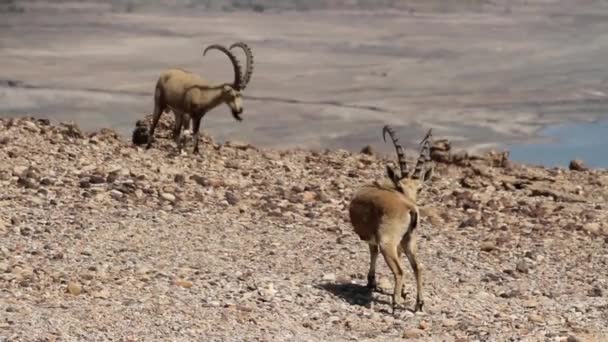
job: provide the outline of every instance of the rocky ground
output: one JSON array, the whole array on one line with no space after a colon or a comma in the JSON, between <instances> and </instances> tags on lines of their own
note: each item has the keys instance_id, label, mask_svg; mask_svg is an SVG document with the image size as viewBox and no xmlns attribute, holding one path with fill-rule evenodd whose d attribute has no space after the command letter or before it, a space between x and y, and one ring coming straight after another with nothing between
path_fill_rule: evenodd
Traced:
<instances>
[{"instance_id":1,"label":"rocky ground","mask_svg":"<svg viewBox=\"0 0 608 342\"><path fill-rule=\"evenodd\" d=\"M341 151L267 150L236 142L217 144L207 137L200 156L193 156L189 144L180 156L161 129L157 142L147 151L107 130L87 134L71 124L53 124L37 119L0 119L0 341L255 341L288 341L399 340L404 338L433 341L608 341L608 211L608 172L601 170L548 169L511 163L500 154L473 156L449 151L447 144L437 144L434 154L436 169L433 185L421 194L422 218L419 252L425 271L426 312L413 314L415 286L408 267L406 308L390 314L391 274L383 260L378 261L381 291L369 295L364 288L369 249L351 232L346 207L355 188L383 175L386 157Z\"/></svg>"}]
</instances>

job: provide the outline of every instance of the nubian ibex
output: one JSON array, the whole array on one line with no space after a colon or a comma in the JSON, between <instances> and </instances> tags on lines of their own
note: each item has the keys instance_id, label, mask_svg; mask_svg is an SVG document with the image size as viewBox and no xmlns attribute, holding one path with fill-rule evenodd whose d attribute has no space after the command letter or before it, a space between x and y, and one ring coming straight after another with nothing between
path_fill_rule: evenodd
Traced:
<instances>
[{"instance_id":1,"label":"nubian ibex","mask_svg":"<svg viewBox=\"0 0 608 342\"><path fill-rule=\"evenodd\" d=\"M153 121L149 130L146 149L150 148L156 127L163 112L171 110L175 113L175 123L173 135L178 148L181 152L181 133L183 127L189 127L189 121L192 120L192 129L194 144L194 153L198 153L199 133L201 119L208 112L224 102L230 107L233 116L237 121L242 121L241 115L243 111L241 92L245 89L251 78L253 71L253 55L249 46L243 42L238 42L231 45L229 49L221 45L215 44L209 46L204 50L203 55L213 49L221 51L229 57L234 70L234 79L233 83L212 84L198 75L178 68L170 68L161 73L156 84L154 99ZM245 52L247 64L244 74L238 60L231 50L236 47L240 48Z\"/></svg>"},{"instance_id":2,"label":"nubian ibex","mask_svg":"<svg viewBox=\"0 0 608 342\"><path fill-rule=\"evenodd\" d=\"M392 298L392 309L394 314L396 306L404 302L403 289L404 270L401 260L401 256L404 251L412 267L416 280L417 295L414 311L422 311L424 303L422 285L422 268L417 258L417 248L416 237L419 224L419 210L416 202L418 193L432 177L433 167L430 163L430 149L431 129L421 143L421 150L414 169L408 173L404 152L390 126L384 126L383 131L384 141L388 132L396 150L400 171L398 175L391 166L386 165L387 179L379 180L363 187L354 194L349 207L350 220L357 235L369 245L370 255L370 263L366 286L372 290L376 288L376 281L375 274L377 258L380 251L394 276L394 290Z\"/></svg>"}]
</instances>

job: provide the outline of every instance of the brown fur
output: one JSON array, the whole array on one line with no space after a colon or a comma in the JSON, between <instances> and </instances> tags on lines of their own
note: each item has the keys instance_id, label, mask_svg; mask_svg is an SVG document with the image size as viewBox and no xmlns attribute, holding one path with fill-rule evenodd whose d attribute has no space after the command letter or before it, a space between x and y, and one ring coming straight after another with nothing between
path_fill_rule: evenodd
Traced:
<instances>
[{"instance_id":1,"label":"brown fur","mask_svg":"<svg viewBox=\"0 0 608 342\"><path fill-rule=\"evenodd\" d=\"M431 176L431 171L417 173L423 178L397 177L391 168L387 168L388 174L388 179L379 180L364 186L357 191L351 201L349 208L349 217L355 232L362 240L368 243L370 251L370 264L368 274L368 288L376 288L375 270L378 253L382 254L394 276L395 284L392 301L393 310L404 301L403 290L404 269L401 260L401 256L404 251L415 274L417 291L415 311L422 310L424 303L422 288L422 269L417 259L416 235L419 217L419 210L416 204L417 195L424 183ZM400 160L403 164L402 171L405 171L405 160Z\"/></svg>"},{"instance_id":2,"label":"brown fur","mask_svg":"<svg viewBox=\"0 0 608 342\"><path fill-rule=\"evenodd\" d=\"M176 68L167 69L160 74L155 87L153 121L149 132L147 148L151 146L155 129L162 113L170 110L174 112L176 118L173 135L179 150L181 150L181 133L183 128L189 128L189 121L192 120L192 129L194 144L194 153L198 153L198 149L200 122L205 114L222 103L228 104L235 119L241 121L241 114L243 110L241 92L246 86L251 74L250 50L247 50L248 62L248 70L244 76L237 58L227 49L218 45L211 45L205 51L216 49L227 54L233 64L235 75L235 81L231 84L227 83L213 85L198 75L182 69ZM248 48L245 43L236 43L240 47L244 46Z\"/></svg>"}]
</instances>

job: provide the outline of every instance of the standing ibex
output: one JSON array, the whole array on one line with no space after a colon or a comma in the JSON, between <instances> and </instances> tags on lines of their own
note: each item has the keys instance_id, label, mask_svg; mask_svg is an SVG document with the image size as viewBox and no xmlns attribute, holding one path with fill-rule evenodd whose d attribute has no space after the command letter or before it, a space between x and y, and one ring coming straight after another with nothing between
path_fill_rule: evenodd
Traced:
<instances>
[{"instance_id":1,"label":"standing ibex","mask_svg":"<svg viewBox=\"0 0 608 342\"><path fill-rule=\"evenodd\" d=\"M376 286L375 273L377 257L380 250L394 276L395 285L392 302L392 309L394 314L395 307L404 301L402 293L404 271L400 257L404 251L415 274L417 289L417 297L414 311L422 310L424 304L422 290L422 270L416 256L416 233L419 222L419 212L416 203L417 194L432 176L433 166L426 167L426 163L430 160L430 147L431 129L421 143L422 148L413 172L408 173L404 153L393 131L388 125L383 128L383 138L388 133L391 138L396 149L401 173L397 175L391 166L386 167L388 179L374 182L359 189L355 194L350 204L349 211L350 219L356 233L360 238L368 243L370 252L370 265L367 280L367 287L373 290Z\"/></svg>"},{"instance_id":2,"label":"standing ibex","mask_svg":"<svg viewBox=\"0 0 608 342\"><path fill-rule=\"evenodd\" d=\"M215 49L225 53L232 63L234 71L234 82L215 85L211 84L206 80L195 74L181 69L173 68L163 71L160 75L155 88L153 121L149 131L148 142L146 148L150 148L152 142L155 129L162 113L170 109L174 112L176 121L174 128L173 136L178 146L178 150L181 150L181 136L182 127L188 127L190 118L192 121L194 138L194 153L198 153L199 132L201 119L206 113L222 103L227 104L231 109L233 117L238 121L242 121L241 114L243 110L241 93L246 87L250 80L253 70L253 54L247 43L238 42L231 45L230 49L237 47L244 50L247 61L246 70L244 74L236 56L229 49L217 44L210 45L204 51L203 56L210 50Z\"/></svg>"}]
</instances>

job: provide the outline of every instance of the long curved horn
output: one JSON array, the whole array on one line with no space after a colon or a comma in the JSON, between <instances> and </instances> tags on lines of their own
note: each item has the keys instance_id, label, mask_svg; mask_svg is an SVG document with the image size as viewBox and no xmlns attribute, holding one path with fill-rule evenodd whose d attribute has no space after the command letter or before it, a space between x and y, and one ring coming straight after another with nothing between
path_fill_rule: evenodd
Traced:
<instances>
[{"instance_id":1,"label":"long curved horn","mask_svg":"<svg viewBox=\"0 0 608 342\"><path fill-rule=\"evenodd\" d=\"M234 75L234 80L233 87L238 90L242 90L242 69L240 64L238 60L234 54L229 50L223 46L216 44L212 44L205 49L203 53L203 57L210 50L214 49L220 51L224 53L228 56L232 63L234 71L235 77Z\"/></svg>"},{"instance_id":2,"label":"long curved horn","mask_svg":"<svg viewBox=\"0 0 608 342\"><path fill-rule=\"evenodd\" d=\"M251 49L246 43L242 42L236 42L230 46L230 49L237 47L241 48L244 52L246 56L246 70L244 76L242 76L242 89L245 89L249 82L251 78L253 71L253 67L254 63L253 54Z\"/></svg>"},{"instance_id":3,"label":"long curved horn","mask_svg":"<svg viewBox=\"0 0 608 342\"><path fill-rule=\"evenodd\" d=\"M407 168L405 156L403 150L396 137L393 129L388 125L383 126L383 139L386 143L386 134L388 133L391 139L396 150L397 155L401 173L401 179L407 175Z\"/></svg>"},{"instance_id":4,"label":"long curved horn","mask_svg":"<svg viewBox=\"0 0 608 342\"><path fill-rule=\"evenodd\" d=\"M430 143L432 135L432 127L423 139L420 144L421 146L420 153L418 158L413 172L410 178L415 178L415 179L419 178L423 168L427 163L431 161L430 152L431 143Z\"/></svg>"}]
</instances>

